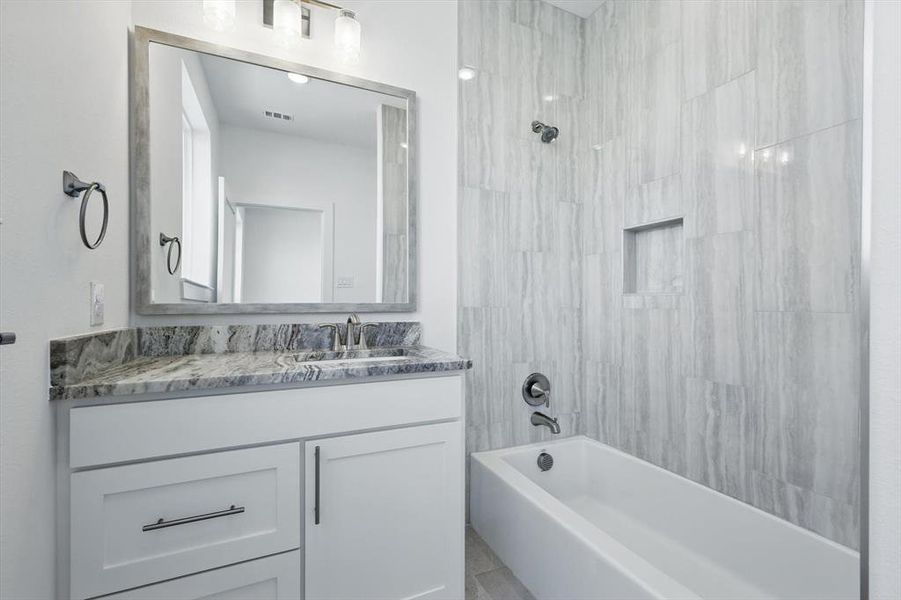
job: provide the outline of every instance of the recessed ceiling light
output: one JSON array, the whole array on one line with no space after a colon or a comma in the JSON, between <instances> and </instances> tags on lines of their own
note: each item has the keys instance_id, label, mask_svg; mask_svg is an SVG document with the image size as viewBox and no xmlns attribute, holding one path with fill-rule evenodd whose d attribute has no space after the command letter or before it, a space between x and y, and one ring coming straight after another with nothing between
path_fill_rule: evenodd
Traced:
<instances>
[{"instance_id":1,"label":"recessed ceiling light","mask_svg":"<svg viewBox=\"0 0 901 600\"><path fill-rule=\"evenodd\" d=\"M309 82L309 77L298 73L287 73L287 77L293 82L299 84L304 84Z\"/></svg>"},{"instance_id":2,"label":"recessed ceiling light","mask_svg":"<svg viewBox=\"0 0 901 600\"><path fill-rule=\"evenodd\" d=\"M543 96L543 101L548 103L552 102L556 100L556 96L554 95L549 94Z\"/></svg>"},{"instance_id":3,"label":"recessed ceiling light","mask_svg":"<svg viewBox=\"0 0 901 600\"><path fill-rule=\"evenodd\" d=\"M596 151L600 151L602 149L602 145L600 144L594 144L593 146L592 144L592 149Z\"/></svg>"},{"instance_id":4,"label":"recessed ceiling light","mask_svg":"<svg viewBox=\"0 0 901 600\"><path fill-rule=\"evenodd\" d=\"M463 67L459 69L458 74L459 79L466 81L472 80L476 75L476 70L471 67Z\"/></svg>"}]
</instances>

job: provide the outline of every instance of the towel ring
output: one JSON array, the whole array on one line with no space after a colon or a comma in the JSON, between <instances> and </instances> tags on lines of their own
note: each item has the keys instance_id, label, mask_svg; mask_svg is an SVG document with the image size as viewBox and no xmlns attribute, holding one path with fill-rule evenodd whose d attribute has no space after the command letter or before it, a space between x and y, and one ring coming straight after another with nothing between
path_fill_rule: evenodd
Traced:
<instances>
[{"instance_id":1,"label":"towel ring","mask_svg":"<svg viewBox=\"0 0 901 600\"><path fill-rule=\"evenodd\" d=\"M170 237L160 232L159 241L161 247L169 244L166 263L168 274L175 275L179 268L182 256L182 245L180 239L176 236ZM177 244L178 250L177 259L173 268L172 264L172 255L173 249Z\"/></svg>"},{"instance_id":2,"label":"towel ring","mask_svg":"<svg viewBox=\"0 0 901 600\"><path fill-rule=\"evenodd\" d=\"M63 190L67 195L77 198L81 192L85 192L82 198L79 216L79 229L81 238L85 246L89 249L97 249L104 239L107 231L109 215L109 203L105 186L98 182L87 183L82 181L70 171L63 171ZM101 229L97 238L93 243L88 240L86 229L86 215L89 199L95 190L100 192L103 202L103 216Z\"/></svg>"}]
</instances>

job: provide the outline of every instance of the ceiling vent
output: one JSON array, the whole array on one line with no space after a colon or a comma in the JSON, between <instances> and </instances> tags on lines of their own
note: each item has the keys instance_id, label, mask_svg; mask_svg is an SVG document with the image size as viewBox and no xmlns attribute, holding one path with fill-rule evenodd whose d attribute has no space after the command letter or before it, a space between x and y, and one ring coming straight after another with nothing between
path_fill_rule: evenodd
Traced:
<instances>
[{"instance_id":1,"label":"ceiling vent","mask_svg":"<svg viewBox=\"0 0 901 600\"><path fill-rule=\"evenodd\" d=\"M294 116L276 111L265 110L264 113L267 118L271 118L279 120L288 121L292 121Z\"/></svg>"}]
</instances>

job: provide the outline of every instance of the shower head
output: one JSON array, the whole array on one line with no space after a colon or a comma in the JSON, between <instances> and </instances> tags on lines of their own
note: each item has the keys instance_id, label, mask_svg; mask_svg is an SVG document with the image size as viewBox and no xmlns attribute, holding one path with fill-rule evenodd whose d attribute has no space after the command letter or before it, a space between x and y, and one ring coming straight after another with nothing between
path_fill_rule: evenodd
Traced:
<instances>
[{"instance_id":1,"label":"shower head","mask_svg":"<svg viewBox=\"0 0 901 600\"><path fill-rule=\"evenodd\" d=\"M559 136L559 129L556 127L546 125L538 121L533 121L531 126L533 133L539 133L542 143L551 143Z\"/></svg>"}]
</instances>

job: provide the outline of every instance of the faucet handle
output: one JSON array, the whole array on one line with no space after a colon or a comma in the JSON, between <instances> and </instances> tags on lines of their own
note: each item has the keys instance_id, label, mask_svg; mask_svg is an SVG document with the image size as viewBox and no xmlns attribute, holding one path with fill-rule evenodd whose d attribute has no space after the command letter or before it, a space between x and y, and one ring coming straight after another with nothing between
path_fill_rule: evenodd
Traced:
<instances>
[{"instance_id":1,"label":"faucet handle","mask_svg":"<svg viewBox=\"0 0 901 600\"><path fill-rule=\"evenodd\" d=\"M332 351L338 352L344 349L340 339L340 331L338 325L334 323L322 323L317 326L323 329L334 329L334 335L332 347Z\"/></svg>"},{"instance_id":2,"label":"faucet handle","mask_svg":"<svg viewBox=\"0 0 901 600\"><path fill-rule=\"evenodd\" d=\"M362 324L359 329L359 342L358 347L364 350L369 348L369 347L366 341L366 329L371 327L374 328L378 327L378 323L372 322L368 322Z\"/></svg>"},{"instance_id":3,"label":"faucet handle","mask_svg":"<svg viewBox=\"0 0 901 600\"><path fill-rule=\"evenodd\" d=\"M550 404L551 387L550 382L546 376L540 373L531 373L525 380L522 387L522 394L525 402L531 406L536 407L543 405L548 408Z\"/></svg>"}]
</instances>

